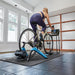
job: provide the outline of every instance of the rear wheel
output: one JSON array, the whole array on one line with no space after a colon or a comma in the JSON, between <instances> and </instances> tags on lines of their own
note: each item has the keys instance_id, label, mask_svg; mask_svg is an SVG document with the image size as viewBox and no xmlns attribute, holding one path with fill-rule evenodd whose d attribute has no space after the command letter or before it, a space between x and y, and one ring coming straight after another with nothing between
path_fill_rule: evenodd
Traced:
<instances>
[{"instance_id":1,"label":"rear wheel","mask_svg":"<svg viewBox=\"0 0 75 75\"><path fill-rule=\"evenodd\" d=\"M33 30L28 28L29 29L25 29L21 34L19 40L19 50L20 48L20 51L23 46L25 48L28 55L29 55L34 43L35 38L34 40L34 38L35 34ZM36 53L34 51L31 56L32 56ZM25 42L25 46L24 44Z\"/></svg>"}]
</instances>

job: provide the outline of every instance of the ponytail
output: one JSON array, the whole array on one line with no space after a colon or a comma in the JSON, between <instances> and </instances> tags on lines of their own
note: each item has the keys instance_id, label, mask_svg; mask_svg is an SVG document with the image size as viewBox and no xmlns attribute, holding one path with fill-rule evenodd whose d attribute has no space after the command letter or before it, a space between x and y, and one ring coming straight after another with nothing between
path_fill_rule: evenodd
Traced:
<instances>
[{"instance_id":1,"label":"ponytail","mask_svg":"<svg viewBox=\"0 0 75 75\"><path fill-rule=\"evenodd\" d=\"M47 13L48 13L48 9L47 8L43 8L43 11Z\"/></svg>"}]
</instances>

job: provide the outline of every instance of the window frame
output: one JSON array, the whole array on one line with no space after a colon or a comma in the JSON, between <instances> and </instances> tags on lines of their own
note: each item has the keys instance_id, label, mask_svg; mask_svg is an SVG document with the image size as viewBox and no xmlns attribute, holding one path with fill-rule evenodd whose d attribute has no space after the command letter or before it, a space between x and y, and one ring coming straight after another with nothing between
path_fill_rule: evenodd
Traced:
<instances>
[{"instance_id":1,"label":"window frame","mask_svg":"<svg viewBox=\"0 0 75 75\"><path fill-rule=\"evenodd\" d=\"M20 19L20 22L23 22L21 21L22 17L25 17L27 19L27 25L28 25L28 17L26 15L21 15L21 19ZM26 24L22 24L22 23L20 23L21 25L20 25L20 34L23 31L21 28L23 27L21 27L23 25L25 26ZM27 27L28 28L28 27ZM26 28L25 28L26 29Z\"/></svg>"},{"instance_id":2,"label":"window frame","mask_svg":"<svg viewBox=\"0 0 75 75\"><path fill-rule=\"evenodd\" d=\"M9 41L8 39L8 35L9 35L7 31L7 42L10 43L17 43L18 41L18 22L19 16L17 12L16 14L16 12L12 10L8 10L8 27L10 23L11 24L12 24L16 25L17 29L17 30L16 34L17 33L16 37L17 35L16 41ZM17 16L17 23L9 21L9 13L11 13Z\"/></svg>"},{"instance_id":3,"label":"window frame","mask_svg":"<svg viewBox=\"0 0 75 75\"><path fill-rule=\"evenodd\" d=\"M4 42L4 12L5 12L3 7L0 6L0 9L2 9L2 14L3 12L2 18L0 18L0 22L1 22L3 26L2 27L2 36L0 42L0 43Z\"/></svg>"}]
</instances>

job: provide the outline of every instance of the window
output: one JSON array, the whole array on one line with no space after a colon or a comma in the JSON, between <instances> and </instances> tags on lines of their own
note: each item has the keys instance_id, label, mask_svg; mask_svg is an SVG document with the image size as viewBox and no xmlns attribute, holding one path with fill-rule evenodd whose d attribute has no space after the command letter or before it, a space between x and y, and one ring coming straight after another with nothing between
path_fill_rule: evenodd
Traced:
<instances>
[{"instance_id":1,"label":"window","mask_svg":"<svg viewBox=\"0 0 75 75\"><path fill-rule=\"evenodd\" d=\"M24 29L28 28L28 18L24 16L21 16L21 33Z\"/></svg>"},{"instance_id":2,"label":"window","mask_svg":"<svg viewBox=\"0 0 75 75\"><path fill-rule=\"evenodd\" d=\"M2 43L3 39L3 12L4 14L3 8L0 8L0 40Z\"/></svg>"},{"instance_id":3,"label":"window","mask_svg":"<svg viewBox=\"0 0 75 75\"><path fill-rule=\"evenodd\" d=\"M16 14L15 14L11 12L9 14L9 22L17 23L18 22Z\"/></svg>"},{"instance_id":4,"label":"window","mask_svg":"<svg viewBox=\"0 0 75 75\"><path fill-rule=\"evenodd\" d=\"M3 10L4 9L0 8L0 18L3 18Z\"/></svg>"},{"instance_id":5,"label":"window","mask_svg":"<svg viewBox=\"0 0 75 75\"><path fill-rule=\"evenodd\" d=\"M18 18L17 14L13 12L9 11L8 18L8 42L17 42L17 30Z\"/></svg>"}]
</instances>

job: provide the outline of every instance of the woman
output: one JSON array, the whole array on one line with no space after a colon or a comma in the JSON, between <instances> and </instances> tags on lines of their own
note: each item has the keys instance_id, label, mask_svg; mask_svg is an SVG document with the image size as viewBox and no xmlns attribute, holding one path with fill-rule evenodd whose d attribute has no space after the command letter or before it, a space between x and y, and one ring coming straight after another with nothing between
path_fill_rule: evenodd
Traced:
<instances>
[{"instance_id":1,"label":"woman","mask_svg":"<svg viewBox=\"0 0 75 75\"><path fill-rule=\"evenodd\" d=\"M46 27L45 21L45 17L47 19L48 25L50 25L51 28L51 24L49 20L48 9L46 8L42 8L44 9L40 12L36 13L31 16L30 21L31 27L32 27L34 32L36 33L37 28L37 24L42 27L42 35L45 31Z\"/></svg>"}]
</instances>

